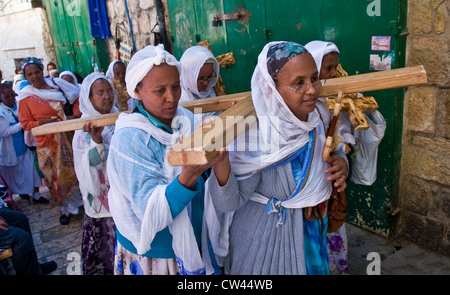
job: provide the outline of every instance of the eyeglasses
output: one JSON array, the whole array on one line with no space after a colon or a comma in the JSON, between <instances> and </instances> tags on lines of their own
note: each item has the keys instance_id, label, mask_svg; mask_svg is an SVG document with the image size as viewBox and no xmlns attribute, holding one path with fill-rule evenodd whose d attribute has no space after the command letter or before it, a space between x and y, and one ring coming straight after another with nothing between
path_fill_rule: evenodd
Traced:
<instances>
[{"instance_id":1,"label":"eyeglasses","mask_svg":"<svg viewBox=\"0 0 450 295\"><path fill-rule=\"evenodd\" d=\"M203 83L208 82L208 83L212 80L217 77L216 73L213 72L211 75L205 78L199 79L198 78L197 83Z\"/></svg>"},{"instance_id":2,"label":"eyeglasses","mask_svg":"<svg viewBox=\"0 0 450 295\"><path fill-rule=\"evenodd\" d=\"M327 80L319 80L318 78L318 80L310 84L302 84L296 87L292 87L288 85L286 85L277 81L274 82L276 83L287 88L292 90L297 94L302 94L306 92L309 88L311 86L315 87L316 89L320 86L318 85L322 86L325 85L326 81Z\"/></svg>"},{"instance_id":3,"label":"eyeglasses","mask_svg":"<svg viewBox=\"0 0 450 295\"><path fill-rule=\"evenodd\" d=\"M99 97L104 98L106 96L114 96L114 91L110 90L111 91L96 93L94 93L94 95Z\"/></svg>"}]
</instances>

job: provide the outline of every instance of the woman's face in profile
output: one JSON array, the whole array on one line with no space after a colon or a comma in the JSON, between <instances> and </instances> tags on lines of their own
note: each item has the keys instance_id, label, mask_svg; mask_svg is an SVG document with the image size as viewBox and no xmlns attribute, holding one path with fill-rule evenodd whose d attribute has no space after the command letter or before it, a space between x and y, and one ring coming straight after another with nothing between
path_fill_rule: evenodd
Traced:
<instances>
[{"instance_id":1,"label":"woman's face in profile","mask_svg":"<svg viewBox=\"0 0 450 295\"><path fill-rule=\"evenodd\" d=\"M177 67L163 63L152 68L138 85L135 90L135 93L142 102L145 110L169 127L171 126L171 121L175 116L181 94L181 90L179 73Z\"/></svg>"}]
</instances>

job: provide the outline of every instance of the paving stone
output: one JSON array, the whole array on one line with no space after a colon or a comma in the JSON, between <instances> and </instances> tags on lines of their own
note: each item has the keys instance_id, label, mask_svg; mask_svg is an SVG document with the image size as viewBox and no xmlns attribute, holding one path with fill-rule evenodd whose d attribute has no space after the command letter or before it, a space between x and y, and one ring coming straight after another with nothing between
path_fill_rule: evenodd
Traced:
<instances>
[{"instance_id":1,"label":"paving stone","mask_svg":"<svg viewBox=\"0 0 450 295\"><path fill-rule=\"evenodd\" d=\"M450 274L450 258L427 251L414 244L399 248L387 239L351 224L345 223L348 239L348 262L351 275L366 275L371 260L367 260L367 255L372 252L379 253L381 260L381 275L410 275L425 274L429 275ZM72 217L69 225L59 225L60 207L51 200L49 204L43 205L32 204L30 201L22 200L17 195L14 199L21 207L24 213L29 217L33 236L39 261L43 262L54 261L58 264L58 268L50 274L55 275L67 275L68 265L73 261L67 257L72 253L81 257L81 246L83 219L84 210L80 210L79 216ZM41 188L41 195L50 198L47 192Z\"/></svg>"}]
</instances>

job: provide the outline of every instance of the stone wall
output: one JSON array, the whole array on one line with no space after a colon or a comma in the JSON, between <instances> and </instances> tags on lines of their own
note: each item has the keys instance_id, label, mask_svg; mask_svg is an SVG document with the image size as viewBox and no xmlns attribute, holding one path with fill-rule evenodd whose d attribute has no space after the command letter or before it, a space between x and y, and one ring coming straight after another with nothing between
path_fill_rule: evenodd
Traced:
<instances>
[{"instance_id":1,"label":"stone wall","mask_svg":"<svg viewBox=\"0 0 450 295\"><path fill-rule=\"evenodd\" d=\"M399 221L397 228L397 238L408 240L428 249L450 256L450 74L450 23L449 18L450 0L410 0L408 11L408 25L409 31L406 61L406 66L424 65L428 76L428 84L419 86L410 87L405 94L404 117L404 126L399 205L401 209Z\"/></svg>"},{"instance_id":2,"label":"stone wall","mask_svg":"<svg viewBox=\"0 0 450 295\"><path fill-rule=\"evenodd\" d=\"M154 32L159 32L159 28L157 25L155 3L154 5L154 0L127 0L128 7L135 44L136 50L137 51L148 45L154 45L155 38L152 29L154 29ZM130 28L126 11L124 0L106 0L112 38L105 40L106 42L110 61L115 60L116 50L114 41L116 36L116 27L118 33L117 35L121 42L132 48L132 41L130 32Z\"/></svg>"}]
</instances>

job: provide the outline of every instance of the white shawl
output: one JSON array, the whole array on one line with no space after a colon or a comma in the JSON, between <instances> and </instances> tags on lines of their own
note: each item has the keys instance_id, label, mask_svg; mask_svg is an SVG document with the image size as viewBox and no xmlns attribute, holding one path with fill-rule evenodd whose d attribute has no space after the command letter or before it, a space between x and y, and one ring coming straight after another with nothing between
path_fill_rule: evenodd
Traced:
<instances>
[{"instance_id":1,"label":"white shawl","mask_svg":"<svg viewBox=\"0 0 450 295\"><path fill-rule=\"evenodd\" d=\"M182 171L182 167L173 167L168 164L165 156L163 163L158 163L149 155L163 152L177 142L181 134L187 137L193 130L193 113L179 106L172 123L173 134L169 134L157 127L141 114L121 114L116 122L115 136L119 136L124 128L128 129L128 133L138 129L144 131L147 135L147 142L136 142L136 146L130 147L130 142L113 141L108 159L107 168L111 186L108 197L112 214L119 232L127 239L132 242L138 254L142 255L150 250L152 241L158 232L168 227L173 237L172 247L175 254L180 271L183 274L204 272L207 265L202 259L186 207L174 220L165 194L167 186ZM181 64L160 45L158 46L148 46L135 54L127 67L126 80L128 92L132 97L136 97L135 90L137 85L155 65L165 63L177 67L181 73ZM152 192L143 200L135 200L129 191L141 191L144 187ZM129 179L124 179L124 175L118 173L119 169L132 170L134 175ZM148 145L152 145L152 150L148 151ZM201 239L205 239L205 228ZM203 259L210 259L205 254ZM209 268L205 271L211 272ZM203 250L207 251L207 247Z\"/></svg>"},{"instance_id":2,"label":"white shawl","mask_svg":"<svg viewBox=\"0 0 450 295\"><path fill-rule=\"evenodd\" d=\"M78 81L77 77L72 73L74 72L68 71L64 71L60 73L59 78L61 78L66 75L70 75L74 80L74 85L81 89L81 85Z\"/></svg>"},{"instance_id":3,"label":"white shawl","mask_svg":"<svg viewBox=\"0 0 450 295\"><path fill-rule=\"evenodd\" d=\"M48 78L44 78L45 82L54 89L38 89L32 85L28 85L19 91L17 98L17 102L29 96L37 96L43 99L50 100L59 101L65 103L67 99L72 105L79 96L80 91L79 87L68 82L63 79L59 78L54 78L52 79Z\"/></svg>"},{"instance_id":4,"label":"white shawl","mask_svg":"<svg viewBox=\"0 0 450 295\"><path fill-rule=\"evenodd\" d=\"M116 60L112 62L111 62L108 67L107 72L106 71L105 75L108 79L112 79L114 76L114 65L121 60Z\"/></svg>"},{"instance_id":5,"label":"white shawl","mask_svg":"<svg viewBox=\"0 0 450 295\"><path fill-rule=\"evenodd\" d=\"M317 68L320 74L323 57L328 54L334 52L341 54L338 48L333 42L317 41L312 41L305 45L305 46L314 58ZM355 138L352 132L352 126L348 116L343 112L339 116L340 123L339 134L342 138L344 143L348 143L355 146ZM341 150L345 154L345 145L341 143L337 145L337 150ZM323 101L323 97L319 99Z\"/></svg>"},{"instance_id":6,"label":"white shawl","mask_svg":"<svg viewBox=\"0 0 450 295\"><path fill-rule=\"evenodd\" d=\"M72 144L74 156L74 168L79 181L80 190L84 201L86 213L90 217L95 218L110 217L111 215L108 210L107 200L101 200L98 198L105 198L109 188L109 184L105 162L97 166L90 166L89 151L96 145L92 140L90 135L82 130L77 130L74 135ZM85 78L81 86L80 99L80 109L83 118L100 115L100 114L94 107L89 96L92 84L99 79L104 79L110 83L106 77L99 73L92 73ZM103 145L98 145L97 149L102 157L106 159L109 149L109 147L115 126L105 126L102 132L103 141ZM118 112L117 108L113 106L110 112ZM101 179L104 178L103 185ZM91 200L89 194L93 197Z\"/></svg>"},{"instance_id":7,"label":"white shawl","mask_svg":"<svg viewBox=\"0 0 450 295\"><path fill-rule=\"evenodd\" d=\"M254 126L259 130L258 137L258 142L253 142L250 144L258 144L258 151L250 152L234 152L229 155L232 162L232 169L235 174L246 174L254 172L271 165L281 160L296 151L307 143L309 139L309 132L321 124L319 114L316 110L309 114L307 122L301 121L292 113L282 97L276 89L276 86L267 69L267 53L269 48L273 45L280 42L271 42L264 47L258 58L258 63L253 74L251 81L252 99L258 119L258 126ZM238 137L234 149L238 149L239 143L248 141L247 133Z\"/></svg>"},{"instance_id":8,"label":"white shawl","mask_svg":"<svg viewBox=\"0 0 450 295\"><path fill-rule=\"evenodd\" d=\"M135 169L135 174L147 178L148 174L152 174L152 178L147 181L155 183L150 187L154 188L146 204L134 204L133 197L129 194L130 188L140 183L139 176L135 179L123 179L124 175L119 175L113 163L108 161L108 173L111 185L108 197L110 204L110 209L119 232L134 245L138 253L142 255L150 250L152 241L157 233L168 226L173 238L172 247L182 274L199 272L208 264L203 261L196 241L192 225L186 208L173 220L165 192L167 187L181 171L183 167L173 167L168 164L166 158L164 163L157 163L149 162L146 150L142 150L142 155L134 154L125 154L113 144L110 148L110 152L115 154L115 157L121 158L120 165L126 165ZM140 129L148 134L148 140L156 140L166 149L175 143L181 134L186 136L192 132L192 125L193 117L192 113L179 106L177 110L177 114L173 121L179 123L172 127L174 134L170 134L153 125L149 120L140 114L121 114L116 122L116 134L124 128ZM190 124L186 124L185 118L190 119ZM121 183L127 183L126 187L121 187ZM203 230L202 239L207 231ZM212 273L212 269L207 269L208 273ZM146 168L145 163L151 164ZM154 169L161 166L163 169ZM176 117L181 117L180 121ZM205 255L205 259L210 259ZM127 145L130 143L121 143Z\"/></svg>"},{"instance_id":9,"label":"white shawl","mask_svg":"<svg viewBox=\"0 0 450 295\"><path fill-rule=\"evenodd\" d=\"M182 67L181 76L180 78L182 90L182 95L180 101L187 101L204 98L215 97L216 95L213 88L217 82L220 68L218 62L210 51L206 48L202 46L194 46L187 49L182 56L180 60ZM198 91L197 81L200 70L206 62L211 62L213 65L214 72L217 76L209 82L206 91L202 92Z\"/></svg>"}]
</instances>

